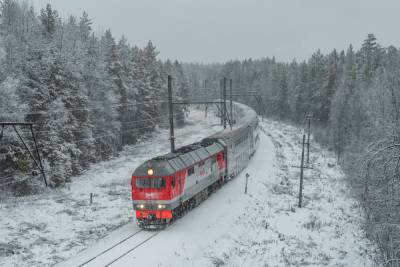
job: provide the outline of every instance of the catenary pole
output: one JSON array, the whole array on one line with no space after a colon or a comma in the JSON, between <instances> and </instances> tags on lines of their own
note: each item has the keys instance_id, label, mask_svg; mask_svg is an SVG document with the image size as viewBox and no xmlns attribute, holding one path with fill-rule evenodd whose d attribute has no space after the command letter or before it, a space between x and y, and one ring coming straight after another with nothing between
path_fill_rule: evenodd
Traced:
<instances>
[{"instance_id":1,"label":"catenary pole","mask_svg":"<svg viewBox=\"0 0 400 267\"><path fill-rule=\"evenodd\" d=\"M170 139L171 153L174 153L175 151L175 144L174 129L174 125L173 116L174 118L173 112L172 93L172 79L171 75L168 75L168 97L169 115L170 133Z\"/></svg>"},{"instance_id":2,"label":"catenary pole","mask_svg":"<svg viewBox=\"0 0 400 267\"><path fill-rule=\"evenodd\" d=\"M220 111L219 113L221 121L221 125L223 125L223 81L221 78L220 83Z\"/></svg>"},{"instance_id":3,"label":"catenary pole","mask_svg":"<svg viewBox=\"0 0 400 267\"><path fill-rule=\"evenodd\" d=\"M232 92L232 79L230 79L230 121L231 128L232 130L233 121L234 123L233 114L233 107Z\"/></svg>"},{"instance_id":4,"label":"catenary pole","mask_svg":"<svg viewBox=\"0 0 400 267\"><path fill-rule=\"evenodd\" d=\"M226 98L227 94L226 96L226 82L227 80L225 76L223 79L223 118L224 116L223 125L224 129L226 129L227 119L227 113Z\"/></svg>"}]
</instances>

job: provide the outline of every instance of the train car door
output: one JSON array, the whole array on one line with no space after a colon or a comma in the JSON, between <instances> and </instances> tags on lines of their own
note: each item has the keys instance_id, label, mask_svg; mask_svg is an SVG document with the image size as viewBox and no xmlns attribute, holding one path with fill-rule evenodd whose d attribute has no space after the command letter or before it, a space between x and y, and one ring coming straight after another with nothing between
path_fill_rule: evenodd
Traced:
<instances>
[{"instance_id":1,"label":"train car door","mask_svg":"<svg viewBox=\"0 0 400 267\"><path fill-rule=\"evenodd\" d=\"M211 160L211 176L212 180L216 180L216 162L215 155L213 155L210 160Z\"/></svg>"},{"instance_id":2,"label":"train car door","mask_svg":"<svg viewBox=\"0 0 400 267\"><path fill-rule=\"evenodd\" d=\"M178 187L178 191L181 196L183 195L183 188L182 190L183 185L183 181L185 177L186 170L182 171L180 171L179 176L178 182L177 185Z\"/></svg>"}]
</instances>

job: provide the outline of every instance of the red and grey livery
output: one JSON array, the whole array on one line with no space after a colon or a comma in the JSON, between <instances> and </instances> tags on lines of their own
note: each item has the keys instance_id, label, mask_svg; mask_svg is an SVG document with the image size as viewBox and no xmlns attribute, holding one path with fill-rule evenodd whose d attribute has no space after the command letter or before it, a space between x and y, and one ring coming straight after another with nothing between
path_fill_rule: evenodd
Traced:
<instances>
[{"instance_id":1,"label":"red and grey livery","mask_svg":"<svg viewBox=\"0 0 400 267\"><path fill-rule=\"evenodd\" d=\"M259 141L258 130L258 119L256 113L247 106L235 103L242 115L233 129L219 132L197 143L182 147L171 153L148 160L135 170L132 177L132 198L137 220L140 227L157 226L163 226L182 215L203 201L214 191L239 173L245 167L256 150Z\"/></svg>"}]
</instances>

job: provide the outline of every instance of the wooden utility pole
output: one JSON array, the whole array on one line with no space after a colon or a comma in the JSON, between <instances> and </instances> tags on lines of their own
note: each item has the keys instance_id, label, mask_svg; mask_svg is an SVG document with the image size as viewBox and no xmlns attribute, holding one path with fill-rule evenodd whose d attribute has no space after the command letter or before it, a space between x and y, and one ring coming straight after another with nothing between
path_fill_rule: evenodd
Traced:
<instances>
[{"instance_id":1,"label":"wooden utility pole","mask_svg":"<svg viewBox=\"0 0 400 267\"><path fill-rule=\"evenodd\" d=\"M311 123L311 115L309 115L311 114L307 115L308 124L307 137L307 163L309 163L310 149L310 139Z\"/></svg>"},{"instance_id":2,"label":"wooden utility pole","mask_svg":"<svg viewBox=\"0 0 400 267\"><path fill-rule=\"evenodd\" d=\"M175 146L174 127L174 123L173 116L174 118L173 112L172 93L172 79L171 75L168 75L168 98L169 114L170 132L170 141L171 153L174 153L175 151Z\"/></svg>"},{"instance_id":3,"label":"wooden utility pole","mask_svg":"<svg viewBox=\"0 0 400 267\"><path fill-rule=\"evenodd\" d=\"M299 201L298 205L300 209L302 206L303 187L303 181L304 163L304 158L305 142L305 138L306 138L305 134L303 134L302 151L301 161L300 170L300 180L299 197Z\"/></svg>"}]
</instances>

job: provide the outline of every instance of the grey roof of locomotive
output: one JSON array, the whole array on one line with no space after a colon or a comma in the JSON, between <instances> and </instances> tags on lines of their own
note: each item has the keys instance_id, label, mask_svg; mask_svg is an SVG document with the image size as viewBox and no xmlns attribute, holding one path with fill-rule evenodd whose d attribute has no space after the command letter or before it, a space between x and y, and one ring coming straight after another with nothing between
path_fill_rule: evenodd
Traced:
<instances>
[{"instance_id":1,"label":"grey roof of locomotive","mask_svg":"<svg viewBox=\"0 0 400 267\"><path fill-rule=\"evenodd\" d=\"M222 145L216 142L211 143L197 143L182 147L177 149L175 153L171 153L151 159L142 164L134 171L133 176L148 176L147 172L149 168L153 169L154 174L152 175L156 177L161 176L167 176L172 174L179 170L191 167L197 162L204 160L215 154L223 149Z\"/></svg>"}]
</instances>

